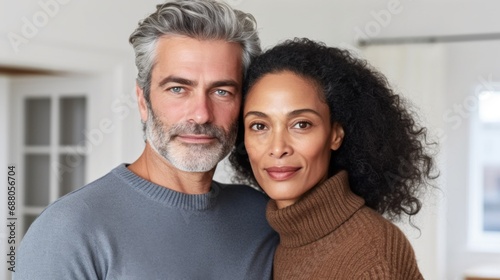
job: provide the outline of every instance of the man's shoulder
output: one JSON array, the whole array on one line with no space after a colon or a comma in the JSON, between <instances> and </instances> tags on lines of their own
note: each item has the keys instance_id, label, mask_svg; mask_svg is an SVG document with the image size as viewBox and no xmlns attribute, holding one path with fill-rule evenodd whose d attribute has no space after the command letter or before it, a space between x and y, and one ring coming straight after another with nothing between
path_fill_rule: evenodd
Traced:
<instances>
[{"instance_id":1,"label":"man's shoulder","mask_svg":"<svg viewBox=\"0 0 500 280\"><path fill-rule=\"evenodd\" d=\"M224 189L232 189L240 191L256 192L257 193L263 194L263 192L261 190L251 186L243 184L227 183L222 183L215 180L212 182L216 184L220 187Z\"/></svg>"},{"instance_id":2,"label":"man's shoulder","mask_svg":"<svg viewBox=\"0 0 500 280\"><path fill-rule=\"evenodd\" d=\"M263 192L252 187L247 185L235 184L226 184L215 182L214 183L218 185L220 190L220 194L218 195L217 204L221 207L225 208L229 208L233 211L241 211L245 212L249 209L253 209L255 214L255 215L265 217L265 210L269 197Z\"/></svg>"},{"instance_id":3,"label":"man's shoulder","mask_svg":"<svg viewBox=\"0 0 500 280\"><path fill-rule=\"evenodd\" d=\"M78 213L82 211L87 211L91 210L93 205L99 204L108 197L107 193L112 194L112 188L120 184L120 181L112 171L111 171L99 178L59 198L44 209L40 216L51 215L63 215L66 217L71 217L72 213Z\"/></svg>"},{"instance_id":4,"label":"man's shoulder","mask_svg":"<svg viewBox=\"0 0 500 280\"><path fill-rule=\"evenodd\" d=\"M257 199L263 199L267 201L269 199L268 197L265 193L258 189L248 185L240 184L236 184L222 183L215 181L212 182L217 185L221 190L223 193L227 193L240 197L244 197L246 196Z\"/></svg>"},{"instance_id":5,"label":"man's shoulder","mask_svg":"<svg viewBox=\"0 0 500 280\"><path fill-rule=\"evenodd\" d=\"M45 272L44 277L53 273L75 273L75 267L83 269L82 275L92 272L93 259L96 254L95 245L97 225L104 225L103 214L96 206L105 202L110 196L106 194L107 186L119 180L110 172L102 177L58 199L45 208L30 226L22 240L19 249L19 270L23 272L18 276L24 279L27 275ZM50 253L50 258L45 257ZM86 275L85 279L89 279Z\"/></svg>"}]
</instances>

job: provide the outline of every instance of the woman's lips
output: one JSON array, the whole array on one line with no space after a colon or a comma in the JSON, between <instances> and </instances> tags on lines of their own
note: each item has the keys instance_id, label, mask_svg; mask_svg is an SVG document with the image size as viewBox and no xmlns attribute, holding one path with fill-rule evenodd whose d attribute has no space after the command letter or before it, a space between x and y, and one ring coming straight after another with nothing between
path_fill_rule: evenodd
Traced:
<instances>
[{"instance_id":1,"label":"woman's lips","mask_svg":"<svg viewBox=\"0 0 500 280\"><path fill-rule=\"evenodd\" d=\"M272 167L264 168L264 169L273 180L279 181L283 181L288 179L295 175L301 168L299 167L281 166L283 167Z\"/></svg>"}]
</instances>

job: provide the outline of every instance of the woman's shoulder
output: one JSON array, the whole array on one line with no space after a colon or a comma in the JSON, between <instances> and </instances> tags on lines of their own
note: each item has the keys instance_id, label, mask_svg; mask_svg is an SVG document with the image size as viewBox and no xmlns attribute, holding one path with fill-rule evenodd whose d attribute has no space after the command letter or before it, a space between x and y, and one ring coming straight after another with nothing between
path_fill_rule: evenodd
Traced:
<instances>
[{"instance_id":1,"label":"woman's shoulder","mask_svg":"<svg viewBox=\"0 0 500 280\"><path fill-rule=\"evenodd\" d=\"M404 233L398 226L370 208L364 207L353 216L358 225L359 240L362 240L363 248L359 255L371 256L371 264L370 269L366 269L366 273L370 274L372 270L374 271L382 269L388 271L392 277L403 277L401 278L389 278L392 279L422 279L418 267L414 251L409 240Z\"/></svg>"},{"instance_id":2,"label":"woman's shoulder","mask_svg":"<svg viewBox=\"0 0 500 280\"><path fill-rule=\"evenodd\" d=\"M375 238L390 238L394 237L398 239L401 238L406 239L406 237L402 230L394 223L386 218L382 215L374 210L368 207L364 206L355 213L351 218L354 227L359 227L359 229L367 232L371 236Z\"/></svg>"}]
</instances>

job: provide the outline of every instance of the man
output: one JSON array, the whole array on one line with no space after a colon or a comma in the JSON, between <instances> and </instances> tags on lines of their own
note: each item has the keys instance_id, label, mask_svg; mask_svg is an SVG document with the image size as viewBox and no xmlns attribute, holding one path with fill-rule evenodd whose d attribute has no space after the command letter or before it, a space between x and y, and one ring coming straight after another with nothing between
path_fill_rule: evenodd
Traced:
<instances>
[{"instance_id":1,"label":"man","mask_svg":"<svg viewBox=\"0 0 500 280\"><path fill-rule=\"evenodd\" d=\"M277 237L265 220L266 197L262 194L247 186L225 185L212 181L216 165L227 155L234 145L241 99L241 91L244 72L251 59L261 51L253 17L214 1L186 0L159 5L157 11L142 21L130 38L136 54L136 64L138 68L137 93L140 114L144 127L146 143L143 153L134 163L120 165L102 178L59 200L48 207L31 226L20 247L15 279L269 279Z\"/></svg>"}]
</instances>

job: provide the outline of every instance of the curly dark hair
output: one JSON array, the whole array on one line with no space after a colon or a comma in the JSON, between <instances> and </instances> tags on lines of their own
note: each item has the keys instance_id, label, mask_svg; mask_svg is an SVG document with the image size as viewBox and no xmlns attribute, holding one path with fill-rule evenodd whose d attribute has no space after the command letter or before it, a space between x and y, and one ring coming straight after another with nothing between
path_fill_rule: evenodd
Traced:
<instances>
[{"instance_id":1,"label":"curly dark hair","mask_svg":"<svg viewBox=\"0 0 500 280\"><path fill-rule=\"evenodd\" d=\"M365 199L366 205L392 220L399 218L403 213L411 216L417 214L422 206L419 196L422 189L438 176L435 167L433 156L428 149L434 143L427 142L427 130L417 124L416 115L409 109L410 104L401 97L393 92L384 76L373 68L364 60L355 57L349 51L327 46L322 43L303 38L296 38L282 43L267 51L253 61L249 69L243 86L244 98L249 89L260 79L267 74L289 71L316 82L322 90L324 99L330 109L331 123L338 122L343 127L345 134L341 147L332 153L328 171L330 176L341 170L348 170L351 191ZM246 150L244 146L242 115L239 119L240 126L236 146L229 158L235 172L234 181L258 186L252 171Z\"/></svg>"}]
</instances>

